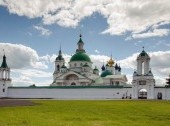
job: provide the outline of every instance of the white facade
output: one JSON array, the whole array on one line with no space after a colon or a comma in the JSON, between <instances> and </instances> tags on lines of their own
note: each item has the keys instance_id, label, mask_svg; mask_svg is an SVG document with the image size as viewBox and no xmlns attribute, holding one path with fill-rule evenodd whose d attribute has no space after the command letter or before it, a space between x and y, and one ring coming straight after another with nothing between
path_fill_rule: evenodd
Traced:
<instances>
[{"instance_id":1,"label":"white facade","mask_svg":"<svg viewBox=\"0 0 170 126\"><path fill-rule=\"evenodd\" d=\"M53 76L53 84L52 82L51 86L69 86L74 85L78 86L101 85L106 85L106 83L110 85L125 85L127 81L127 79L125 75L121 75L121 69L113 60L111 56L111 58L108 62L106 66L105 65L103 70L102 68L102 73L100 77L99 72L99 71L96 66L93 70L92 65L93 64L90 58L86 53L85 49L84 48L84 43L82 40L81 36L80 34L80 38L77 44L78 49L77 47L75 54L73 55L68 63L69 64L68 69L65 65L65 61L62 55L61 49L60 48L59 53L55 61L55 68ZM98 80L103 80L99 82ZM113 75L111 76L108 75ZM120 75L118 76L115 75Z\"/></svg>"}]
</instances>

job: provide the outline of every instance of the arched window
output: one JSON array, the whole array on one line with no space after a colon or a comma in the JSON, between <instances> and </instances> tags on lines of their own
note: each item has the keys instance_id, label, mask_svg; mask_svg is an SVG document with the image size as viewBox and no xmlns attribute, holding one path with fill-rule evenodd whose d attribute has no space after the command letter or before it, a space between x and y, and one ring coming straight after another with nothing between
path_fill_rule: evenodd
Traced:
<instances>
[{"instance_id":1,"label":"arched window","mask_svg":"<svg viewBox=\"0 0 170 126\"><path fill-rule=\"evenodd\" d=\"M61 66L57 65L57 71L60 71L60 67Z\"/></svg>"},{"instance_id":2,"label":"arched window","mask_svg":"<svg viewBox=\"0 0 170 126\"><path fill-rule=\"evenodd\" d=\"M76 67L77 65L75 62L74 66Z\"/></svg>"}]
</instances>

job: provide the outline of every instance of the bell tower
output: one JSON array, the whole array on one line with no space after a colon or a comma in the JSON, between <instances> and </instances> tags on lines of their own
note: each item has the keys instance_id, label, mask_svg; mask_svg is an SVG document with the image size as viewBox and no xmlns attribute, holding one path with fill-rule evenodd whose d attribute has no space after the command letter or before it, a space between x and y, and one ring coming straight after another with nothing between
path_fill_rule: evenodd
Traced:
<instances>
[{"instance_id":1,"label":"bell tower","mask_svg":"<svg viewBox=\"0 0 170 126\"><path fill-rule=\"evenodd\" d=\"M5 54L4 54L2 63L0 69L0 97L7 97L7 95L8 87L11 86L10 72L10 68L8 66L6 61L6 57Z\"/></svg>"},{"instance_id":2,"label":"bell tower","mask_svg":"<svg viewBox=\"0 0 170 126\"><path fill-rule=\"evenodd\" d=\"M137 60L137 69L138 70L134 71L132 83L132 98L137 99L154 99L154 91L155 81L154 77L150 68L150 57L145 51L143 46L143 51L138 55Z\"/></svg>"},{"instance_id":3,"label":"bell tower","mask_svg":"<svg viewBox=\"0 0 170 126\"><path fill-rule=\"evenodd\" d=\"M62 70L61 70L64 63L65 65L65 61L62 55L61 47L60 45L60 49L57 57L56 56L55 65L55 70L53 74L53 79L56 80L54 79L62 73Z\"/></svg>"}]
</instances>

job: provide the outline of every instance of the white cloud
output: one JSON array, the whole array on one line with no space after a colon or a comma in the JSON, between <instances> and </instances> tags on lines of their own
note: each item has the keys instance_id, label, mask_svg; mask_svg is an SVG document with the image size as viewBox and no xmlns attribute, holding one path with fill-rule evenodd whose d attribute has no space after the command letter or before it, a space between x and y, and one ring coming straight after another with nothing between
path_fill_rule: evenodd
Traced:
<instances>
[{"instance_id":1,"label":"white cloud","mask_svg":"<svg viewBox=\"0 0 170 126\"><path fill-rule=\"evenodd\" d=\"M51 72L47 72L35 69L22 69L13 71L14 72L17 74L18 73L23 76L26 77L39 78L45 78L52 77L52 73Z\"/></svg>"},{"instance_id":2,"label":"white cloud","mask_svg":"<svg viewBox=\"0 0 170 126\"><path fill-rule=\"evenodd\" d=\"M53 33L48 29L47 29L42 26L33 26L35 29L41 32L41 36L42 35L48 36Z\"/></svg>"},{"instance_id":3,"label":"white cloud","mask_svg":"<svg viewBox=\"0 0 170 126\"><path fill-rule=\"evenodd\" d=\"M46 69L49 67L41 60L40 59L40 58L36 51L29 47L23 46L25 45L18 44L4 43L0 43L0 49L5 49L5 54L7 58L7 60L8 66L12 68L13 69L17 69L29 67L44 69ZM2 50L1 50L0 57L4 56L3 55L3 54ZM1 62L3 60L1 59L0 59Z\"/></svg>"},{"instance_id":4,"label":"white cloud","mask_svg":"<svg viewBox=\"0 0 170 126\"><path fill-rule=\"evenodd\" d=\"M153 31L149 31L145 33L140 33L131 35L133 36L131 37L135 39L138 38L144 38L155 37L159 37L168 36L170 34L170 30L168 29L154 29Z\"/></svg>"},{"instance_id":5,"label":"white cloud","mask_svg":"<svg viewBox=\"0 0 170 126\"><path fill-rule=\"evenodd\" d=\"M170 24L170 7L169 0L157 0L153 2L152 0L143 1L141 0L92 0L53 0L47 0L49 1L41 0L28 0L30 1L21 0L18 3L18 0L4 0L0 4L8 8L9 12L21 16L26 16L29 18L41 18L44 24L57 24L64 27L74 27L78 26L79 22L83 20L85 17L92 16L92 14L96 12L101 14L106 19L108 24L108 28L102 32L103 34L108 33L112 35L120 35L126 32L130 31L132 34L137 33L145 32L148 28L152 26L156 29L161 25L165 25ZM144 34L144 36L151 36L151 34L155 36L165 35L167 31L158 29L159 31L155 30L149 34Z\"/></svg>"}]
</instances>

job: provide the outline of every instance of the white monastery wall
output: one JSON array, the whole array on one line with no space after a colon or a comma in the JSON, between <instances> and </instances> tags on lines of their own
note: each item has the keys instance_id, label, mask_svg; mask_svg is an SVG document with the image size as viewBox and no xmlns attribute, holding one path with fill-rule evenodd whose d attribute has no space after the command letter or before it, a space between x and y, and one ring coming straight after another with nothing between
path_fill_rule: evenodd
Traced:
<instances>
[{"instance_id":1,"label":"white monastery wall","mask_svg":"<svg viewBox=\"0 0 170 126\"><path fill-rule=\"evenodd\" d=\"M156 100L157 98L158 93L162 93L162 99L166 100L164 99L169 100L170 100L170 88L155 88L154 91L154 96Z\"/></svg>"},{"instance_id":2,"label":"white monastery wall","mask_svg":"<svg viewBox=\"0 0 170 126\"><path fill-rule=\"evenodd\" d=\"M131 88L88 88L70 89L61 89L55 88L51 89L47 88L9 88L8 91L8 97L13 98L46 98L63 99L122 99L123 96L128 95L129 97L131 90Z\"/></svg>"}]
</instances>

